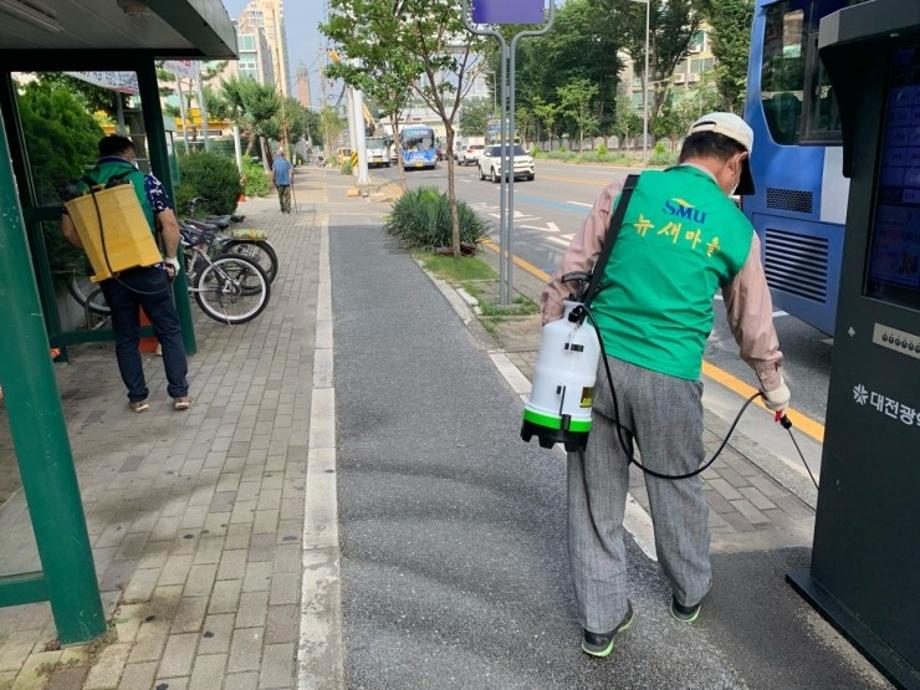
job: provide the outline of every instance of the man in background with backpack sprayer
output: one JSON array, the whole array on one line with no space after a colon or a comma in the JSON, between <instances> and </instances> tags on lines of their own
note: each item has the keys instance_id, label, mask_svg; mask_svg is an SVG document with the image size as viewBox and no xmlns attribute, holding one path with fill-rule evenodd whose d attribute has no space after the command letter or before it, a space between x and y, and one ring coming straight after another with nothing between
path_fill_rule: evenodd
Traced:
<instances>
[{"instance_id":1,"label":"man in background with backpack sprayer","mask_svg":"<svg viewBox=\"0 0 920 690\"><path fill-rule=\"evenodd\" d=\"M177 219L162 183L152 175L142 173L135 165L135 146L129 138L112 134L99 141L99 161L86 177L103 186L116 177L131 182L154 236L159 228L165 256L162 264L131 269L101 282L100 287L111 310L112 324L115 335L117 361L122 379L127 388L130 407L136 413L149 411L148 394L138 345L140 337L139 308L143 307L152 325L162 349L162 356L168 382L168 390L175 410L187 410L191 405L187 380L187 358L182 339L180 322L172 295L171 284L180 268L178 256L181 236ZM71 218L65 211L61 221L62 232L70 243L82 249L82 243Z\"/></svg>"},{"instance_id":2,"label":"man in background with backpack sprayer","mask_svg":"<svg viewBox=\"0 0 920 690\"><path fill-rule=\"evenodd\" d=\"M649 170L640 176L603 275L601 290L590 305L605 347L618 403L619 420L604 367L598 373L591 431L585 452L568 455L568 542L584 653L603 658L612 652L615 637L631 625L633 614L627 591L623 522L629 482L629 457L619 442L617 423L628 447L639 446L644 467L669 476L697 471L704 461L701 367L704 349L713 323L712 300L721 287L729 325L739 345L741 356L756 372L766 406L779 413L789 405L790 394L780 370L782 359L772 317L772 304L762 265L759 238L729 195L754 193L749 159L754 132L739 116L729 113L709 113L695 122L684 142L678 165L663 171ZM672 588L671 616L682 623L694 623L712 585L708 507L699 475L677 481L646 476L658 558ZM560 318L571 289L561 278L567 273L592 271L605 239L620 185L606 187L541 296L544 323Z\"/></svg>"}]
</instances>

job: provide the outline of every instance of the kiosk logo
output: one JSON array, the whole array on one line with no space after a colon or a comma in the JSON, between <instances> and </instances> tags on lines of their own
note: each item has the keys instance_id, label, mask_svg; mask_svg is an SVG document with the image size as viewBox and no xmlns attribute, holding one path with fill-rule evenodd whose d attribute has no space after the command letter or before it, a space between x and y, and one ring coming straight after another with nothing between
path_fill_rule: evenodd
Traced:
<instances>
[{"instance_id":1,"label":"kiosk logo","mask_svg":"<svg viewBox=\"0 0 920 690\"><path fill-rule=\"evenodd\" d=\"M873 408L879 413L908 426L920 426L920 413L912 407L899 401L870 390L861 383L854 386L853 391L853 400L861 406L868 406Z\"/></svg>"}]
</instances>

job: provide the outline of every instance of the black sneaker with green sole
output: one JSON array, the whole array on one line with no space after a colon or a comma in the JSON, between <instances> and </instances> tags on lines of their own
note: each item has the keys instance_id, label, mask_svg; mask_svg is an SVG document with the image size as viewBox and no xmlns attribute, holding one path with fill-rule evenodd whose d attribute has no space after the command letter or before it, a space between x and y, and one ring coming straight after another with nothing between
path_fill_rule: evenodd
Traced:
<instances>
[{"instance_id":1,"label":"black sneaker with green sole","mask_svg":"<svg viewBox=\"0 0 920 690\"><path fill-rule=\"evenodd\" d=\"M630 601L627 601L627 611L623 619L619 625L611 631L607 633L595 633L585 630L582 645L582 651L591 656L601 658L607 657L611 653L613 649L615 638L630 627L633 621L633 609Z\"/></svg>"},{"instance_id":2,"label":"black sneaker with green sole","mask_svg":"<svg viewBox=\"0 0 920 690\"><path fill-rule=\"evenodd\" d=\"M676 598L672 597L670 611L671 617L678 621L689 624L695 622L699 617L702 604L702 600L693 606L685 606L679 603Z\"/></svg>"}]
</instances>

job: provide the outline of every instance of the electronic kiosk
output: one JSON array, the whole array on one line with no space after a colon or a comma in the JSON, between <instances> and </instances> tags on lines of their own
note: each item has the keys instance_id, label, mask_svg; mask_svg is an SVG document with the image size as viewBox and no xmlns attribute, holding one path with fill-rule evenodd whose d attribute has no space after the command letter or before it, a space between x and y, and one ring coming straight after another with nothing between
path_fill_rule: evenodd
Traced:
<instances>
[{"instance_id":1,"label":"electronic kiosk","mask_svg":"<svg viewBox=\"0 0 920 690\"><path fill-rule=\"evenodd\" d=\"M844 253L811 569L788 576L790 583L898 687L920 689L920 0L872 0L840 10L821 21L818 47L840 109L844 143L844 172L851 180Z\"/></svg>"}]
</instances>

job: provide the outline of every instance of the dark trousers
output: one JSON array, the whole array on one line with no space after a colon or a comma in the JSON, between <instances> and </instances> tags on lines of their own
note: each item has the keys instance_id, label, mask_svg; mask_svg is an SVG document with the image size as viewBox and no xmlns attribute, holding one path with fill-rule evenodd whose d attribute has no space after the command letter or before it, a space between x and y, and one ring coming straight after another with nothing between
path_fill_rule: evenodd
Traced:
<instances>
[{"instance_id":1,"label":"dark trousers","mask_svg":"<svg viewBox=\"0 0 920 690\"><path fill-rule=\"evenodd\" d=\"M281 213L291 213L291 185L278 185L277 189L280 205Z\"/></svg>"},{"instance_id":2,"label":"dark trousers","mask_svg":"<svg viewBox=\"0 0 920 690\"><path fill-rule=\"evenodd\" d=\"M115 335L117 361L122 379L128 390L128 397L131 402L143 401L148 395L140 353L138 349L140 325L139 320L139 307L143 307L145 312L152 324L162 350L162 356L168 382L168 393L173 399L188 395L187 363L178 315L173 299L171 286L164 269L157 266L134 269L121 273L117 279L109 279L102 282L101 287L112 314L112 324Z\"/></svg>"}]
</instances>

